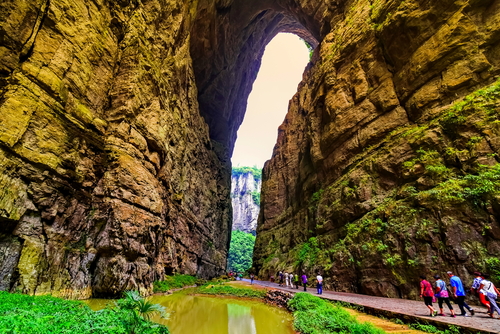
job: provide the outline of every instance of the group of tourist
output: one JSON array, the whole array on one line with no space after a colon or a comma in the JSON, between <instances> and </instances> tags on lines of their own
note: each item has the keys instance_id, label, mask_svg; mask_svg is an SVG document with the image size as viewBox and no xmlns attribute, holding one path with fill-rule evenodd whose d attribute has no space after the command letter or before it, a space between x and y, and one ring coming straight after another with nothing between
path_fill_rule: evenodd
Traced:
<instances>
[{"instance_id":1,"label":"group of tourist","mask_svg":"<svg viewBox=\"0 0 500 334\"><path fill-rule=\"evenodd\" d=\"M460 316L469 316L466 311L467 309L472 317L475 312L465 301L466 292L461 279L448 270L447 274L449 278L449 286L444 282L439 275L434 275L435 282L434 286L427 280L425 276L420 276L420 297L424 299L424 302L430 312L430 316L437 316L435 315L445 316L443 305L446 304L450 312L450 317L457 317L450 302L452 298L459 307L461 312ZM473 282L471 288L471 292L477 295L482 304L487 307L489 316L493 318L495 311L500 316L500 310L497 305L496 301L500 292L489 279L489 275L475 272L476 277ZM434 310L433 303L437 300L440 311Z\"/></svg>"},{"instance_id":2,"label":"group of tourist","mask_svg":"<svg viewBox=\"0 0 500 334\"><path fill-rule=\"evenodd\" d=\"M303 272L299 280L298 274L296 274L279 271L277 275L278 279L278 285L282 287L286 285L287 288L292 288L299 289L299 282L302 284L304 291L307 291L308 278L305 272ZM322 294L323 278L318 271L316 278L316 282L317 294ZM275 281L273 276L271 276L271 282Z\"/></svg>"}]
</instances>

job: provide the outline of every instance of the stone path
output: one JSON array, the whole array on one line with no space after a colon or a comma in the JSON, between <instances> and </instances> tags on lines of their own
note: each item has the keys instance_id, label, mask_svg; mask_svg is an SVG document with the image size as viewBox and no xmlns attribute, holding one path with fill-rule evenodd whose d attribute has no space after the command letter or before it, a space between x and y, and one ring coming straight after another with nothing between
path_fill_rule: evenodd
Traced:
<instances>
[{"instance_id":1,"label":"stone path","mask_svg":"<svg viewBox=\"0 0 500 334\"><path fill-rule=\"evenodd\" d=\"M492 333L496 334L500 333L500 319L493 319L488 316L486 307L472 306L475 311L475 316L471 317L466 317L458 316L455 318L439 316L433 317L428 317L428 310L422 301L417 301L402 299L388 298L341 292L324 291L320 297L335 301L345 302L357 306L363 306L365 312L370 314L379 315L389 318L399 318L406 322L427 322L441 329L445 325L453 325L461 327L461 333ZM293 293L298 292L303 292L302 286L297 290L284 287L279 287L277 283L272 283L268 281L260 281L254 280L254 284L256 284ZM312 294L316 294L316 288L308 288L308 292ZM453 305L456 312L461 313L457 305ZM449 314L447 307L445 306L445 314ZM251 282L247 278L243 281ZM434 308L438 309L436 303Z\"/></svg>"}]
</instances>

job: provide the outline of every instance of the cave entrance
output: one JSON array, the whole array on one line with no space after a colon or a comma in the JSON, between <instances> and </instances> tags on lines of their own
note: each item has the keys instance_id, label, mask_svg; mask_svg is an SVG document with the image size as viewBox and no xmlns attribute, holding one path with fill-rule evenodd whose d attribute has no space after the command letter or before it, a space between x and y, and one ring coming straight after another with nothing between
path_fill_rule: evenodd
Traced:
<instances>
[{"instance_id":1,"label":"cave entrance","mask_svg":"<svg viewBox=\"0 0 500 334\"><path fill-rule=\"evenodd\" d=\"M237 137L232 157L232 165L262 168L266 160L270 159L277 136L277 129L282 123L288 110L288 102L296 92L306 66L309 62L311 47L306 42L296 35L288 33L280 33L267 45L262 59L262 63L248 99L248 103L243 121L237 132Z\"/></svg>"},{"instance_id":2,"label":"cave entrance","mask_svg":"<svg viewBox=\"0 0 500 334\"><path fill-rule=\"evenodd\" d=\"M248 103L242 124L239 129L232 157L231 195L233 212L231 241L228 258L228 271L243 272L251 269L258 217L260 209L260 193L262 181L262 169L264 162L271 158L273 148L277 140L278 128L282 123L288 110L289 101L296 92L306 66L309 62L311 47L304 40L293 34L283 33L277 35L266 47L262 59L262 63L248 99Z\"/></svg>"},{"instance_id":3,"label":"cave entrance","mask_svg":"<svg viewBox=\"0 0 500 334\"><path fill-rule=\"evenodd\" d=\"M318 45L322 30L330 31L319 26L310 13L303 13L287 1L282 3L266 0L258 0L250 2L245 0L235 0L233 1L221 1L214 7L213 2L201 1L198 5L198 15L191 30L190 50L198 92L198 101L200 113L204 118L209 127L210 137L221 162L229 164L237 136L237 132L242 122L247 109L247 101L261 64L262 57L266 46L278 33L291 33L300 37L314 48ZM290 94L287 100L294 94Z\"/></svg>"}]
</instances>

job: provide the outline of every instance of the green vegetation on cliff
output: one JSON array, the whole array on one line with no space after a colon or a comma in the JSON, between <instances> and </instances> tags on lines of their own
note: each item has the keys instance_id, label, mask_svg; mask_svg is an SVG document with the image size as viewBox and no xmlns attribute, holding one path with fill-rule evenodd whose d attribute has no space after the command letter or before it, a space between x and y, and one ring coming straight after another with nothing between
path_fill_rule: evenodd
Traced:
<instances>
[{"instance_id":1,"label":"green vegetation on cliff","mask_svg":"<svg viewBox=\"0 0 500 334\"><path fill-rule=\"evenodd\" d=\"M140 334L168 334L169 330L165 326L153 323L149 321L148 315L160 310L152 304L143 299L137 294L118 301L118 307L114 309L105 309L95 312L81 302L65 300L48 296L31 296L19 294L11 294L0 290L0 333L19 333L28 334L32 333L57 334L61 333L74 334L97 333L108 334L128 334L133 333Z\"/></svg>"},{"instance_id":2,"label":"green vegetation on cliff","mask_svg":"<svg viewBox=\"0 0 500 334\"><path fill-rule=\"evenodd\" d=\"M230 247L228 257L228 270L238 272L244 272L249 269L252 265L253 250L255 242L255 237L250 233L246 233L242 231L236 230L232 231Z\"/></svg>"},{"instance_id":3,"label":"green vegetation on cliff","mask_svg":"<svg viewBox=\"0 0 500 334\"><path fill-rule=\"evenodd\" d=\"M241 167L237 166L239 167L233 167L232 170L232 175L235 176L239 176L244 174L251 173L256 181L262 179L262 169L258 168L257 166L249 167Z\"/></svg>"},{"instance_id":4,"label":"green vegetation on cliff","mask_svg":"<svg viewBox=\"0 0 500 334\"><path fill-rule=\"evenodd\" d=\"M251 191L250 193L252 197L253 202L257 205L260 206L260 190L258 186L258 182L262 180L262 169L260 169L255 166L253 167L233 167L232 170L232 176L234 177L238 177L242 175L248 174L252 174L254 178L256 190ZM232 196L238 196L238 194L232 194Z\"/></svg>"},{"instance_id":5,"label":"green vegetation on cliff","mask_svg":"<svg viewBox=\"0 0 500 334\"><path fill-rule=\"evenodd\" d=\"M196 293L202 294L231 296L253 298L264 298L266 294L266 290L257 290L249 288L235 288L231 286L225 285L205 285L196 290Z\"/></svg>"},{"instance_id":6,"label":"green vegetation on cliff","mask_svg":"<svg viewBox=\"0 0 500 334\"><path fill-rule=\"evenodd\" d=\"M160 281L155 281L153 287L153 292L164 292L168 291L172 289L177 289L182 288L188 286L192 286L196 284L198 280L195 276L177 274L173 276L165 276L164 280Z\"/></svg>"},{"instance_id":7,"label":"green vegetation on cliff","mask_svg":"<svg viewBox=\"0 0 500 334\"><path fill-rule=\"evenodd\" d=\"M294 326L296 330L303 334L312 334L353 333L376 334L381 334L385 333L383 330L379 329L368 323L360 323L344 309L340 307L331 304L325 300L306 293L297 293L288 303L289 308L294 312Z\"/></svg>"},{"instance_id":8,"label":"green vegetation on cliff","mask_svg":"<svg viewBox=\"0 0 500 334\"><path fill-rule=\"evenodd\" d=\"M355 270L379 270L380 280L358 282L364 291L395 297L416 297L413 278L422 272L442 273L454 268L450 263L464 263L471 274L476 270L488 272L500 283L500 263L496 252L498 236L498 218L500 207L500 100L500 80L488 87L479 90L436 114L434 118L418 124L397 128L375 145L365 148L343 175L330 184L319 184L307 203L308 220L312 222L303 241L297 244L287 255L279 254L280 240L263 255L262 266L269 271L292 264L301 270L323 270L327 286L343 284L334 277L338 272L351 273ZM347 284L342 289L352 289Z\"/></svg>"},{"instance_id":9,"label":"green vegetation on cliff","mask_svg":"<svg viewBox=\"0 0 500 334\"><path fill-rule=\"evenodd\" d=\"M253 191L251 192L252 198L255 204L260 206L260 191Z\"/></svg>"}]
</instances>

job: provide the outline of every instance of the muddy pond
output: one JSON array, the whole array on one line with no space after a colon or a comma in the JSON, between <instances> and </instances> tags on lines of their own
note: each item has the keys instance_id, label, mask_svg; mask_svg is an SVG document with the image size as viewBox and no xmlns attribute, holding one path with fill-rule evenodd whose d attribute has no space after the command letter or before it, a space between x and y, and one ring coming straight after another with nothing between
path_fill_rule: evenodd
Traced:
<instances>
[{"instance_id":1,"label":"muddy pond","mask_svg":"<svg viewBox=\"0 0 500 334\"><path fill-rule=\"evenodd\" d=\"M188 291L182 291L169 295L160 295L152 296L150 300L165 307L170 315L168 319L154 318L155 322L167 325L172 334L184 334L188 333L205 334L294 334L292 323L293 319L292 315L281 309L269 306L259 301L231 298L189 295ZM103 309L112 300L92 299L85 302L94 310Z\"/></svg>"}]
</instances>

